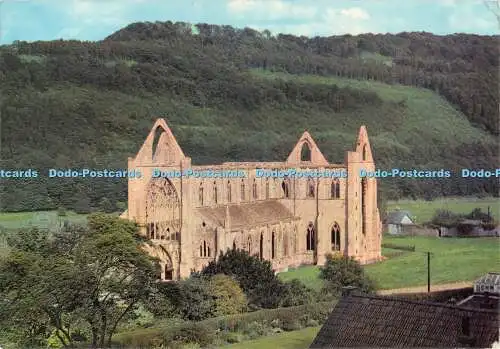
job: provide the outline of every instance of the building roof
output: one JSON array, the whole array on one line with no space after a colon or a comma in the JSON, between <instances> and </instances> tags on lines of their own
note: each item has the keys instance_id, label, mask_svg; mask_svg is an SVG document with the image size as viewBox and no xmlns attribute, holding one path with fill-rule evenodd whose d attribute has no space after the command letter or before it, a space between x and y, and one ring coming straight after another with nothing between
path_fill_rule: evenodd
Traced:
<instances>
[{"instance_id":1,"label":"building roof","mask_svg":"<svg viewBox=\"0 0 500 349\"><path fill-rule=\"evenodd\" d=\"M488 286L488 292L500 293L500 273L495 272L491 272L481 277L481 278L475 281L474 285L476 290L476 292L482 291L480 286Z\"/></svg>"},{"instance_id":2,"label":"building roof","mask_svg":"<svg viewBox=\"0 0 500 349\"><path fill-rule=\"evenodd\" d=\"M469 344L474 347L489 347L498 340L499 330L499 316L497 310L476 309L445 304L353 294L342 298L334 309L309 348L386 347L442 347L461 347L468 346L461 342L461 338L465 319L469 318L468 323L470 333Z\"/></svg>"},{"instance_id":3,"label":"building roof","mask_svg":"<svg viewBox=\"0 0 500 349\"><path fill-rule=\"evenodd\" d=\"M253 226L263 224L270 224L286 220L297 219L285 206L276 200L270 200L258 202L237 204L229 205L230 228L252 227ZM226 206L221 206L217 207L202 207L196 209L197 213L217 226L224 226L226 219Z\"/></svg>"},{"instance_id":4,"label":"building roof","mask_svg":"<svg viewBox=\"0 0 500 349\"><path fill-rule=\"evenodd\" d=\"M407 211L398 210L398 211L389 212L386 219L386 223L389 224L401 224L401 223L405 217L408 217L412 221L410 213Z\"/></svg>"}]
</instances>

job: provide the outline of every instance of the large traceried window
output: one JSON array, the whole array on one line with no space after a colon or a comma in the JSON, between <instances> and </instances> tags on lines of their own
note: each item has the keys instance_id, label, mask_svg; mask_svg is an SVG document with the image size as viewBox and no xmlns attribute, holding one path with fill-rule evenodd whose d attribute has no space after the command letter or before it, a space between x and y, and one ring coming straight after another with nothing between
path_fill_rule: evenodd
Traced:
<instances>
[{"instance_id":1,"label":"large traceried window","mask_svg":"<svg viewBox=\"0 0 500 349\"><path fill-rule=\"evenodd\" d=\"M148 229L148 236L153 239L170 240L180 240L180 204L178 196L174 187L170 181L166 178L154 179L150 182L147 194L146 205L146 221Z\"/></svg>"}]
</instances>

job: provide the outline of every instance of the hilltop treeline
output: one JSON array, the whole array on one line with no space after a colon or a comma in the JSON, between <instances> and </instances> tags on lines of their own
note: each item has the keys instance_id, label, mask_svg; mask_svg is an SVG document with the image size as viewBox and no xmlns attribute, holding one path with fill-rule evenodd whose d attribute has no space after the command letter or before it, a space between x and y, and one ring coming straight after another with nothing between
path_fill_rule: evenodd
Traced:
<instances>
[{"instance_id":1,"label":"hilltop treeline","mask_svg":"<svg viewBox=\"0 0 500 349\"><path fill-rule=\"evenodd\" d=\"M125 168L127 156L135 154L156 117L166 115L184 151L198 164L240 160L283 160L304 128L321 130L340 125L354 137L361 123L368 124L371 135L397 131L396 118L406 112L406 101L384 101L376 92L333 85L305 83L293 80L256 78L251 69L299 75L308 74L369 80L427 88L436 91L464 113L473 127L484 130L492 136L483 142L474 141L451 145L438 143L431 152L426 144L413 144L409 152L374 147L378 164L425 167L432 163L441 167L497 167L498 145L490 140L498 135L497 48L495 37L469 35L437 36L427 33L412 33L308 38L289 35L270 36L270 32L211 25L164 22L160 23L134 23L99 42L59 41L25 43L18 42L0 48L0 63L2 167L70 168L75 167ZM12 181L2 188L2 210L32 210L62 207L84 212L94 209L110 211L123 208L126 197L126 182L122 180L58 180L42 178L28 181ZM393 181L385 186L386 197L488 194L498 193L498 183L492 180L447 182L425 181ZM322 148L330 160L340 162L353 139L332 139L325 137Z\"/></svg>"}]
</instances>

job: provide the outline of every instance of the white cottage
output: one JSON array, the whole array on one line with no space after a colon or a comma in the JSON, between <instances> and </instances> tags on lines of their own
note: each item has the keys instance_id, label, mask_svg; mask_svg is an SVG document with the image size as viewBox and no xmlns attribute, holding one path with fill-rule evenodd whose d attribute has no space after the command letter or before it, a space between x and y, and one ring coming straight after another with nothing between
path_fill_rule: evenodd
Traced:
<instances>
[{"instance_id":1,"label":"white cottage","mask_svg":"<svg viewBox=\"0 0 500 349\"><path fill-rule=\"evenodd\" d=\"M389 234L394 235L399 235L403 233L403 225L414 225L414 223L409 212L405 211L398 210L400 211L395 211L388 213L386 221L387 229Z\"/></svg>"}]
</instances>

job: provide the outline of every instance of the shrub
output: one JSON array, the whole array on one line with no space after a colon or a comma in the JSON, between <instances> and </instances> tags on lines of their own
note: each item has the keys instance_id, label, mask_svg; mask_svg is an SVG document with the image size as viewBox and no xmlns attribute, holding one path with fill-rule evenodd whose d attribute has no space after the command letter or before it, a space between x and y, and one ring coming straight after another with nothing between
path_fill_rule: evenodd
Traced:
<instances>
[{"instance_id":1,"label":"shrub","mask_svg":"<svg viewBox=\"0 0 500 349\"><path fill-rule=\"evenodd\" d=\"M337 295L340 294L342 287L349 286L355 286L363 292L373 292L375 289L375 283L365 275L364 270L359 263L351 257L328 255L324 266L320 270L320 276L326 283L324 288L325 292L330 292Z\"/></svg>"},{"instance_id":2,"label":"shrub","mask_svg":"<svg viewBox=\"0 0 500 349\"><path fill-rule=\"evenodd\" d=\"M415 250L415 246L413 245L409 245L405 246L394 244L389 243L386 243L382 244L383 249L384 248L388 248L400 250L414 252Z\"/></svg>"},{"instance_id":3,"label":"shrub","mask_svg":"<svg viewBox=\"0 0 500 349\"><path fill-rule=\"evenodd\" d=\"M255 256L250 256L246 251L238 250L229 250L225 253L221 253L218 259L209 263L201 272L202 275L209 275L224 274L232 277L239 282L241 287L247 296L250 305L262 308L274 308L280 305L284 287L282 283L275 274L269 261L265 260L261 260Z\"/></svg>"},{"instance_id":4,"label":"shrub","mask_svg":"<svg viewBox=\"0 0 500 349\"><path fill-rule=\"evenodd\" d=\"M215 305L214 315L219 316L242 313L247 309L247 301L246 296L240 287L237 281L236 281L231 277L223 274L219 274L210 278L210 294L214 297Z\"/></svg>"},{"instance_id":5,"label":"shrub","mask_svg":"<svg viewBox=\"0 0 500 349\"><path fill-rule=\"evenodd\" d=\"M162 337L163 329L157 328L149 328L147 329L141 329L118 334L113 337L113 343L116 343L118 347L131 348L144 348L157 347L162 345L163 341Z\"/></svg>"},{"instance_id":6,"label":"shrub","mask_svg":"<svg viewBox=\"0 0 500 349\"><path fill-rule=\"evenodd\" d=\"M281 302L281 307L288 307L301 305L311 303L315 299L315 295L314 291L303 284L303 283L296 279L289 282L284 283L283 294Z\"/></svg>"},{"instance_id":7,"label":"shrub","mask_svg":"<svg viewBox=\"0 0 500 349\"><path fill-rule=\"evenodd\" d=\"M207 326L200 322L195 323L187 323L172 327L165 330L162 336L163 343L167 345L171 345L171 343L196 343L202 346L206 346L212 343L215 338L215 333Z\"/></svg>"}]
</instances>

